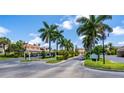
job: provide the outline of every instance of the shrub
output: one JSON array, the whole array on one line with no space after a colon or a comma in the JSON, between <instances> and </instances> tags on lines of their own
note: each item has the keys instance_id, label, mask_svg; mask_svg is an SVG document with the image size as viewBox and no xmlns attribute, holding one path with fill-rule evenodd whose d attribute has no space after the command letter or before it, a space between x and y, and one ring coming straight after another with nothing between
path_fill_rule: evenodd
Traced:
<instances>
[{"instance_id":1,"label":"shrub","mask_svg":"<svg viewBox=\"0 0 124 93\"><path fill-rule=\"evenodd\" d=\"M74 51L70 51L69 53L69 57L74 57L75 56L75 52Z\"/></svg>"},{"instance_id":2,"label":"shrub","mask_svg":"<svg viewBox=\"0 0 124 93\"><path fill-rule=\"evenodd\" d=\"M0 57L4 57L13 58L21 57L19 55L15 53L10 53L12 54L7 54L6 56L4 55L0 55Z\"/></svg>"},{"instance_id":3,"label":"shrub","mask_svg":"<svg viewBox=\"0 0 124 93\"><path fill-rule=\"evenodd\" d=\"M55 57L55 52L51 52L51 57Z\"/></svg>"},{"instance_id":4,"label":"shrub","mask_svg":"<svg viewBox=\"0 0 124 93\"><path fill-rule=\"evenodd\" d=\"M111 55L111 51L109 50L107 50L107 55Z\"/></svg>"},{"instance_id":5,"label":"shrub","mask_svg":"<svg viewBox=\"0 0 124 93\"><path fill-rule=\"evenodd\" d=\"M75 51L75 56L78 56L79 54L78 50Z\"/></svg>"},{"instance_id":6,"label":"shrub","mask_svg":"<svg viewBox=\"0 0 124 93\"><path fill-rule=\"evenodd\" d=\"M64 60L64 57L62 56L57 56L57 60Z\"/></svg>"},{"instance_id":7,"label":"shrub","mask_svg":"<svg viewBox=\"0 0 124 93\"><path fill-rule=\"evenodd\" d=\"M111 55L115 55L116 53L116 51L115 50L111 50Z\"/></svg>"},{"instance_id":8,"label":"shrub","mask_svg":"<svg viewBox=\"0 0 124 93\"><path fill-rule=\"evenodd\" d=\"M69 55L69 52L68 51L64 51L64 55L63 56L64 60L68 59Z\"/></svg>"},{"instance_id":9,"label":"shrub","mask_svg":"<svg viewBox=\"0 0 124 93\"><path fill-rule=\"evenodd\" d=\"M42 51L41 53L43 59L44 57L45 59L46 55L45 51Z\"/></svg>"},{"instance_id":10,"label":"shrub","mask_svg":"<svg viewBox=\"0 0 124 93\"><path fill-rule=\"evenodd\" d=\"M60 50L59 52L58 50L58 55L64 55L64 51L66 50Z\"/></svg>"},{"instance_id":11,"label":"shrub","mask_svg":"<svg viewBox=\"0 0 124 93\"><path fill-rule=\"evenodd\" d=\"M65 60L69 58L69 52L65 50L60 50L58 53L58 55L63 56L59 59L61 59ZM62 57L63 57L63 58L62 59Z\"/></svg>"},{"instance_id":12,"label":"shrub","mask_svg":"<svg viewBox=\"0 0 124 93\"><path fill-rule=\"evenodd\" d=\"M84 56L85 59L90 59L90 52L86 52Z\"/></svg>"}]
</instances>

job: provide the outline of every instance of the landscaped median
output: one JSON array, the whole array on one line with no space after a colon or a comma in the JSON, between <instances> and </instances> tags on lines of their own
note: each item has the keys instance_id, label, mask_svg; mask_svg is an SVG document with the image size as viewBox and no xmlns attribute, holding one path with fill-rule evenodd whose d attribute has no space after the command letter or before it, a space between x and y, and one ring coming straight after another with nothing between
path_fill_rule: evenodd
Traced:
<instances>
[{"instance_id":1,"label":"landscaped median","mask_svg":"<svg viewBox=\"0 0 124 93\"><path fill-rule=\"evenodd\" d=\"M115 71L124 71L124 64L122 63L117 62L113 62L109 60L106 60L106 64L103 64L102 60L96 62L96 61L89 60L85 60L84 65L84 66L95 69L102 70Z\"/></svg>"},{"instance_id":2,"label":"landscaped median","mask_svg":"<svg viewBox=\"0 0 124 93\"><path fill-rule=\"evenodd\" d=\"M61 62L63 60L50 60L45 63L51 63L52 64Z\"/></svg>"},{"instance_id":3,"label":"landscaped median","mask_svg":"<svg viewBox=\"0 0 124 93\"><path fill-rule=\"evenodd\" d=\"M39 61L41 60L39 59L33 59L29 60L21 60L21 62L27 63L28 62Z\"/></svg>"},{"instance_id":4,"label":"landscaped median","mask_svg":"<svg viewBox=\"0 0 124 93\"><path fill-rule=\"evenodd\" d=\"M63 58L59 56L59 57L49 60L48 59L46 63L53 64L65 62L68 60L73 59L71 58L77 57L77 56L66 58L68 59L63 59Z\"/></svg>"}]
</instances>

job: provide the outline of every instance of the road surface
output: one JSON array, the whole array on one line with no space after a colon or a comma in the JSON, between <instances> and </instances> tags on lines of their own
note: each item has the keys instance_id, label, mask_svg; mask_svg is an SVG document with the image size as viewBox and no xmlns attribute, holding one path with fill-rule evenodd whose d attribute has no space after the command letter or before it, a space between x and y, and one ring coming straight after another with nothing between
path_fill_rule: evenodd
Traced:
<instances>
[{"instance_id":1,"label":"road surface","mask_svg":"<svg viewBox=\"0 0 124 93\"><path fill-rule=\"evenodd\" d=\"M106 56L106 58L113 61L118 62L124 63L124 57L118 57L115 55L111 55L109 56L110 55Z\"/></svg>"},{"instance_id":2,"label":"road surface","mask_svg":"<svg viewBox=\"0 0 124 93\"><path fill-rule=\"evenodd\" d=\"M81 65L82 63L82 62L79 58L79 57L75 58L74 58L63 63L62 63L55 65L50 65L45 63L45 61L36 62L26 63L19 63L18 58L17 60L15 59L10 60L6 62L0 62L0 77L3 78L119 78L124 77L124 72L118 72L104 71L96 70L87 68Z\"/></svg>"}]
</instances>

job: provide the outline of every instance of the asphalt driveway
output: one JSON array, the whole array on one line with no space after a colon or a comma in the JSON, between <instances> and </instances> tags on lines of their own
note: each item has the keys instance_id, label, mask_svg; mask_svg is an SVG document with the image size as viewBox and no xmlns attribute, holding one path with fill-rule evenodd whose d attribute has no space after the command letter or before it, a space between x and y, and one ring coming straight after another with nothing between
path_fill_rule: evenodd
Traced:
<instances>
[{"instance_id":1,"label":"asphalt driveway","mask_svg":"<svg viewBox=\"0 0 124 93\"><path fill-rule=\"evenodd\" d=\"M28 63L19 63L18 61L19 59L15 60L17 59L9 60L12 61L11 63L7 62L0 62L0 77L3 78L119 78L124 77L124 72L118 72L104 71L96 70L87 68L81 65L82 64L82 60L81 62L80 57L76 57L78 58L74 58L63 63L58 64L54 65L50 65L45 63L45 61L34 62Z\"/></svg>"},{"instance_id":2,"label":"asphalt driveway","mask_svg":"<svg viewBox=\"0 0 124 93\"><path fill-rule=\"evenodd\" d=\"M118 57L115 55L109 55L107 56L106 57L106 58L113 61L118 62L124 63L124 57Z\"/></svg>"}]
</instances>

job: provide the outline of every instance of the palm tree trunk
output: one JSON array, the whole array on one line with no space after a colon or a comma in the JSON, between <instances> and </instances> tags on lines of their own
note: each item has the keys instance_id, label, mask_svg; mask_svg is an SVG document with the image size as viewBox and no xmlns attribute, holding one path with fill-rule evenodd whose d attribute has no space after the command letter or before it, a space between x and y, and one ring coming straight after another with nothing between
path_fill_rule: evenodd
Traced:
<instances>
[{"instance_id":1,"label":"palm tree trunk","mask_svg":"<svg viewBox=\"0 0 124 93\"><path fill-rule=\"evenodd\" d=\"M56 58L58 58L58 41L57 39L56 46Z\"/></svg>"},{"instance_id":2,"label":"palm tree trunk","mask_svg":"<svg viewBox=\"0 0 124 93\"><path fill-rule=\"evenodd\" d=\"M51 40L49 38L49 55L51 52Z\"/></svg>"},{"instance_id":3,"label":"palm tree trunk","mask_svg":"<svg viewBox=\"0 0 124 93\"><path fill-rule=\"evenodd\" d=\"M48 40L49 44L49 52L50 56L51 56L50 52L51 54L51 37L49 32L49 42Z\"/></svg>"},{"instance_id":4,"label":"palm tree trunk","mask_svg":"<svg viewBox=\"0 0 124 93\"><path fill-rule=\"evenodd\" d=\"M102 44L103 42L103 64L105 64L105 53L104 42L104 34L102 40L103 38L102 42L103 40Z\"/></svg>"}]
</instances>

